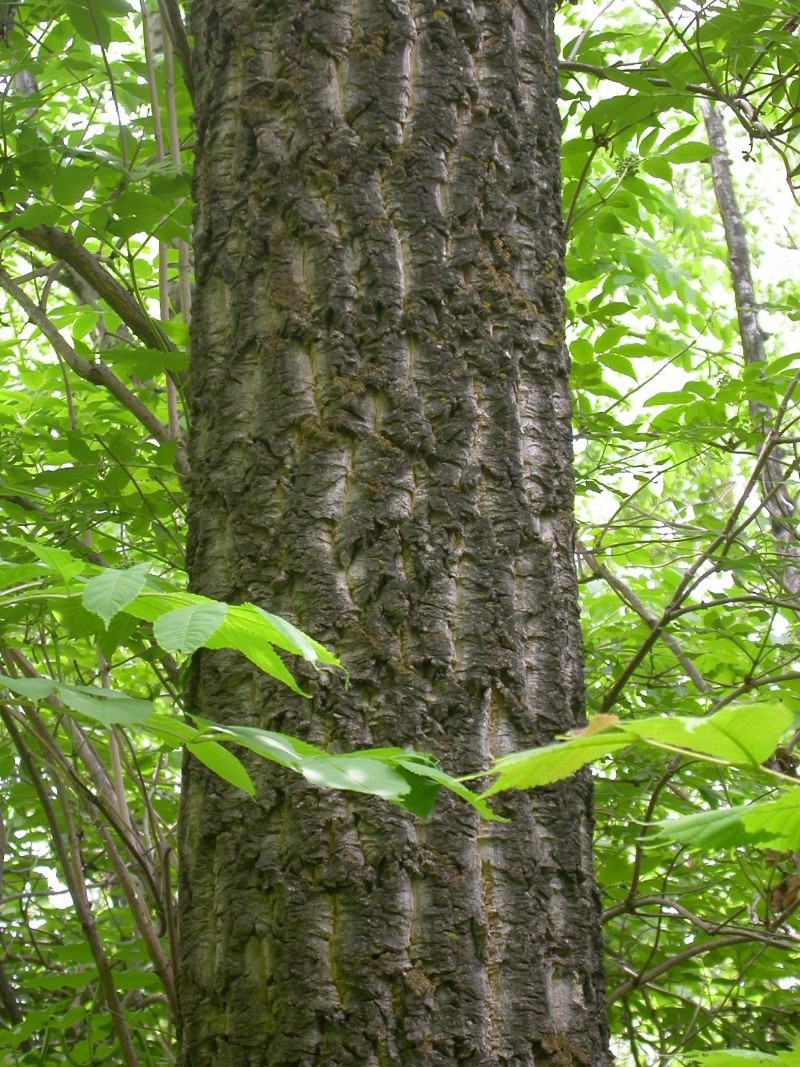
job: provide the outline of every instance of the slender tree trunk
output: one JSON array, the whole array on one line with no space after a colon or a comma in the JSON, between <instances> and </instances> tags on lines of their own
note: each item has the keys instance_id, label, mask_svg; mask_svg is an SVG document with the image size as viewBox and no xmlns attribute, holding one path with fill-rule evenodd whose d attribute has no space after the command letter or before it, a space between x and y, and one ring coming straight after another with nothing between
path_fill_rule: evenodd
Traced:
<instances>
[{"instance_id":1,"label":"slender tree trunk","mask_svg":"<svg viewBox=\"0 0 800 1067\"><path fill-rule=\"evenodd\" d=\"M202 652L195 660L191 709L216 720L259 722L340 749L393 743L435 751L453 774L480 768L494 755L547 741L583 721L583 688L573 552L570 405L563 331L557 75L550 0L451 0L192 0L198 140L190 564L193 589L219 598L254 600L293 619L341 653L350 678L307 678L312 701L286 695L231 654ZM377 1067L601 1065L607 1062L599 920L591 857L591 785L586 777L505 802L510 824L481 824L472 811L448 796L425 823L382 801L320 791L267 765L255 766L259 799L249 802L189 760L180 822L183 1067Z\"/></svg>"},{"instance_id":2,"label":"slender tree trunk","mask_svg":"<svg viewBox=\"0 0 800 1067\"><path fill-rule=\"evenodd\" d=\"M726 239L729 267L737 312L743 357L746 367L766 361L765 336L760 326L746 230L739 206L729 160L723 118L712 102L705 100L700 103L710 146L715 150L711 163L713 185ZM796 527L797 505L787 479L787 467L781 448L774 446L764 467L761 481L765 503L781 558L781 579L787 592L795 597L800 592L800 550ZM750 401L749 408L752 421L766 434L770 430L775 413L766 405L758 401Z\"/></svg>"}]
</instances>

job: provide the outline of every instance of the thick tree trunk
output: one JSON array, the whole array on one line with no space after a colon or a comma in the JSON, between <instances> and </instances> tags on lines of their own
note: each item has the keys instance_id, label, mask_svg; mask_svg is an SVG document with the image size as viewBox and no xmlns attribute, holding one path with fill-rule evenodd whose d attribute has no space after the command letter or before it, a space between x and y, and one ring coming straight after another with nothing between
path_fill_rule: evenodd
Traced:
<instances>
[{"instance_id":1,"label":"thick tree trunk","mask_svg":"<svg viewBox=\"0 0 800 1067\"><path fill-rule=\"evenodd\" d=\"M559 202L557 82L550 0L327 0L192 0L198 138L190 566L193 589L219 598L256 601L293 619L342 654L351 678L308 679L312 702L281 693L232 654L203 652L195 664L191 708L211 719L258 722L340 749L396 743L435 751L453 774L480 768L495 754L544 742L583 720L583 693L573 548L570 404L562 323L562 244ZM182 1062L186 1067L378 1067L599 1065L607 1062L599 922L592 870L590 782L585 778L505 802L511 824L481 824L472 810L447 796L425 823L382 801L317 790L269 765L255 766L259 799L249 802L190 760L185 770L181 828Z\"/></svg>"}]
</instances>

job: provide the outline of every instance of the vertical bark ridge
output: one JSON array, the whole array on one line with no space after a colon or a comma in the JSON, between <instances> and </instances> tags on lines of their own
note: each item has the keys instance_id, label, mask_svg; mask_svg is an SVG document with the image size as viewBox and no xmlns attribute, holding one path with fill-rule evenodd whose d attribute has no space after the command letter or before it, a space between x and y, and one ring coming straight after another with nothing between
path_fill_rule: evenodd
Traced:
<instances>
[{"instance_id":1,"label":"vertical bark ridge","mask_svg":"<svg viewBox=\"0 0 800 1067\"><path fill-rule=\"evenodd\" d=\"M583 719L581 659L572 555L570 412L563 324L556 70L550 4L543 1L330 0L193 0L198 139L196 243L197 284L192 381L193 469L189 565L194 589L227 600L253 599L308 628L343 654L352 682L316 678L312 703L288 697L226 652L198 655L190 695L197 710L213 719L256 722L340 747L406 743L437 752L451 772L466 773L507 750L542 743ZM322 793L269 767L255 766L259 800L248 805L191 761L186 768L181 818L184 1065L533 1067L607 1062L601 963L591 856L591 791L587 779L502 802L512 824L480 826L472 811L446 797L424 824L379 801Z\"/></svg>"}]
</instances>

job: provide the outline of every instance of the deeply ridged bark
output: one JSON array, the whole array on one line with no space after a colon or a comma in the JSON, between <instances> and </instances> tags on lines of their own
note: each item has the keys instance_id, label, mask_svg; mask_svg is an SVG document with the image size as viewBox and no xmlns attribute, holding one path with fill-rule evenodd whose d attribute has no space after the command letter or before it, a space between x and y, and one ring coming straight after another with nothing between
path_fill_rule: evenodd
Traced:
<instances>
[{"instance_id":1,"label":"deeply ridged bark","mask_svg":"<svg viewBox=\"0 0 800 1067\"><path fill-rule=\"evenodd\" d=\"M308 679L312 701L288 696L232 654L203 652L195 660L191 708L211 719L258 722L340 749L392 743L435 751L453 774L484 767L492 755L544 742L583 720L581 654L573 560L570 404L562 326L562 244L559 204L557 86L550 0L449 0L193 0L191 16L198 137L190 565L193 589L225 600L253 600L299 623L341 653L351 678ZM502 802L511 824L482 824L468 807L446 796L425 823L382 801L319 791L267 764L254 765L259 799L249 803L191 761L186 765L181 825L182 1064L193 1067L379 1067L600 1065L607 1062L598 912L591 863L591 783L585 778Z\"/></svg>"}]
</instances>

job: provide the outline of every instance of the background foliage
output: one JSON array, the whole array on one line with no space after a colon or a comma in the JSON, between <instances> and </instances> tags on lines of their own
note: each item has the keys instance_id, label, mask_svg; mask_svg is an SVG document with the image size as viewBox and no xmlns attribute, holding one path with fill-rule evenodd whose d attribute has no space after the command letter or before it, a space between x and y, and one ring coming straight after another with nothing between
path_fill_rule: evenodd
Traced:
<instances>
[{"instance_id":1,"label":"background foliage","mask_svg":"<svg viewBox=\"0 0 800 1067\"><path fill-rule=\"evenodd\" d=\"M745 1061L726 1047L761 1051L747 1063L796 1064L800 842L795 723L800 693L795 543L800 291L774 267L776 239L792 264L800 170L799 6L764 0L656 3L563 5L559 16L564 100L564 211L568 234L568 337L574 364L580 567L592 729L560 747L499 762L488 790L539 785L598 757L597 858L604 899L612 1020L620 1062L641 1065L692 1060L727 1067ZM191 100L181 61L188 47L174 0L137 6L124 0L0 3L0 184L2 236L0 348L0 655L6 698L0 710L0 1063L169 1063L172 1057L176 797L181 744L247 792L241 744L330 786L364 789L424 813L442 784L490 814L490 808L452 777L486 769L445 767L396 751L333 757L278 735L231 735L178 717L185 656L200 644L226 642L293 685L280 651L335 667L326 650L267 616L241 616L182 592L186 458L182 391L191 304ZM726 241L712 193L702 102L713 102L728 126L762 319L769 327L762 359L746 359L730 282Z\"/></svg>"}]
</instances>

